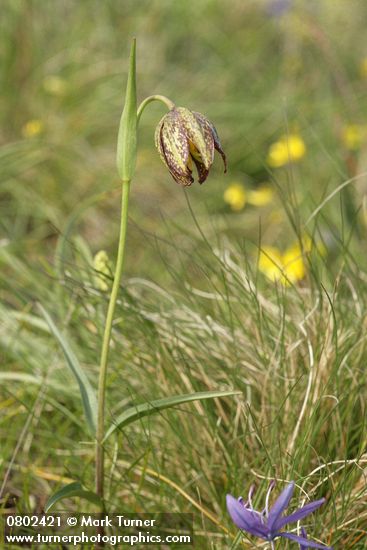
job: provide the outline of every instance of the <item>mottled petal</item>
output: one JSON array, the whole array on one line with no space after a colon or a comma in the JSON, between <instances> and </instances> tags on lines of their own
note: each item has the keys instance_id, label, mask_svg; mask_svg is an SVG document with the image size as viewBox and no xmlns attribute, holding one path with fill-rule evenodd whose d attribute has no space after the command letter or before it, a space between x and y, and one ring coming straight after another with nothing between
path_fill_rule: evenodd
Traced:
<instances>
[{"instance_id":1,"label":"mottled petal","mask_svg":"<svg viewBox=\"0 0 367 550\"><path fill-rule=\"evenodd\" d=\"M302 546L306 548L315 548L325 550L333 550L333 547L329 547L322 544L317 543L309 539L306 539L300 536L295 535L291 533L280 533L279 536L285 538L289 539L296 542Z\"/></svg>"},{"instance_id":2,"label":"mottled petal","mask_svg":"<svg viewBox=\"0 0 367 550\"><path fill-rule=\"evenodd\" d=\"M194 181L193 177L192 176L192 172L189 166L187 166L186 172L182 174L182 173L175 172L172 168L171 170L163 151L163 161L166 165L168 168L171 175L175 181L181 185L185 186L191 186L191 185Z\"/></svg>"},{"instance_id":3,"label":"mottled petal","mask_svg":"<svg viewBox=\"0 0 367 550\"><path fill-rule=\"evenodd\" d=\"M246 531L251 534L262 538L266 540L267 538L267 530L266 526L261 523L260 516L255 513L248 510L235 498L231 495L227 495L226 500L227 505L227 509L232 520L237 527L242 530Z\"/></svg>"},{"instance_id":4,"label":"mottled petal","mask_svg":"<svg viewBox=\"0 0 367 550\"><path fill-rule=\"evenodd\" d=\"M203 127L206 126L212 137L213 138L215 150L219 152L222 157L224 165L224 173L225 171L226 173L227 169L226 157L221 145L218 134L215 127L214 126L205 116L200 113L196 112L193 112L193 113L197 119L201 123Z\"/></svg>"},{"instance_id":5,"label":"mottled petal","mask_svg":"<svg viewBox=\"0 0 367 550\"><path fill-rule=\"evenodd\" d=\"M200 154L201 160L208 171L213 162L214 156L214 140L211 131L209 131L207 127L203 127L193 112L183 107L179 107L175 110L179 113L181 123L185 130L187 138L195 147Z\"/></svg>"},{"instance_id":6,"label":"mottled petal","mask_svg":"<svg viewBox=\"0 0 367 550\"><path fill-rule=\"evenodd\" d=\"M297 510L293 513L289 515L279 519L274 525L274 529L279 530L285 525L292 522L296 522L306 517L320 507L325 501L324 497L322 499L312 502Z\"/></svg>"},{"instance_id":7,"label":"mottled petal","mask_svg":"<svg viewBox=\"0 0 367 550\"><path fill-rule=\"evenodd\" d=\"M205 168L209 169L212 164L214 160L214 147L215 145L213 132L211 123L209 121L205 116L197 112L192 112L197 121L201 129L204 139L206 146L207 155L207 159L209 164L210 165Z\"/></svg>"},{"instance_id":8,"label":"mottled petal","mask_svg":"<svg viewBox=\"0 0 367 550\"><path fill-rule=\"evenodd\" d=\"M163 117L160 121L155 131L155 145L158 151L162 161L167 165L166 159L164 155L163 147L161 139L161 133L163 126L165 117Z\"/></svg>"},{"instance_id":9,"label":"mottled petal","mask_svg":"<svg viewBox=\"0 0 367 550\"><path fill-rule=\"evenodd\" d=\"M155 135L155 142L161 157L163 161L166 165L175 181L184 186L190 186L193 182L192 173L188 165L189 153L189 148L187 140L182 128L180 128L177 113L172 110L162 119L157 128Z\"/></svg>"},{"instance_id":10,"label":"mottled petal","mask_svg":"<svg viewBox=\"0 0 367 550\"><path fill-rule=\"evenodd\" d=\"M292 497L294 490L295 485L293 481L287 485L287 486L282 492L277 499L274 504L271 508L269 512L268 521L268 525L270 532L275 528L275 524L277 523L283 512L287 507Z\"/></svg>"},{"instance_id":11,"label":"mottled petal","mask_svg":"<svg viewBox=\"0 0 367 550\"><path fill-rule=\"evenodd\" d=\"M179 184L185 187L191 186L194 181L190 171L189 170L187 175L181 176L176 174L170 170L171 171L169 171L174 180Z\"/></svg>"},{"instance_id":12,"label":"mottled petal","mask_svg":"<svg viewBox=\"0 0 367 550\"><path fill-rule=\"evenodd\" d=\"M161 138L164 154L168 162L170 167L172 167L175 172L183 172L186 170L186 166L189 154L189 148L186 136L183 130L178 117L173 110L167 114L161 129Z\"/></svg>"},{"instance_id":13,"label":"mottled petal","mask_svg":"<svg viewBox=\"0 0 367 550\"><path fill-rule=\"evenodd\" d=\"M204 164L196 159L197 158L193 157L192 158L196 166L198 174L198 180L201 185L205 180L206 180L209 173L209 170L206 169Z\"/></svg>"},{"instance_id":14,"label":"mottled petal","mask_svg":"<svg viewBox=\"0 0 367 550\"><path fill-rule=\"evenodd\" d=\"M227 170L227 165L226 156L223 150L219 141L219 138L218 140L214 139L215 148L220 154L222 158L224 165L224 171L226 174ZM215 133L216 133L215 129L213 126Z\"/></svg>"}]
</instances>

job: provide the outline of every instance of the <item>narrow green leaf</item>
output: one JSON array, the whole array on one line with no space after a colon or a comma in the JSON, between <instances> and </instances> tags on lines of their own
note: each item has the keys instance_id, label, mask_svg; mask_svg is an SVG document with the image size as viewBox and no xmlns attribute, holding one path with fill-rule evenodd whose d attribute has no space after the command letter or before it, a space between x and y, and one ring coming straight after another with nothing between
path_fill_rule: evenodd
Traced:
<instances>
[{"instance_id":1,"label":"narrow green leaf","mask_svg":"<svg viewBox=\"0 0 367 550\"><path fill-rule=\"evenodd\" d=\"M77 358L73 352L65 339L56 326L49 314L41 304L38 304L38 306L50 329L50 330L60 345L64 354L68 367L73 374L79 386L80 393L89 430L92 436L95 436L96 426L96 417L97 405L96 394L89 381L82 369Z\"/></svg>"},{"instance_id":2,"label":"narrow green leaf","mask_svg":"<svg viewBox=\"0 0 367 550\"><path fill-rule=\"evenodd\" d=\"M12 311L7 314L11 317L15 319L19 324L23 323L25 325L29 325L34 328L35 328L44 332L49 332L49 328L46 322L37 316L27 313L20 311Z\"/></svg>"},{"instance_id":3,"label":"narrow green leaf","mask_svg":"<svg viewBox=\"0 0 367 550\"><path fill-rule=\"evenodd\" d=\"M103 505L101 500L96 493L84 489L80 482L73 482L63 487L50 496L45 505L45 511L46 513L58 502L64 499L75 497L79 497L90 502L94 503L102 509Z\"/></svg>"},{"instance_id":4,"label":"narrow green leaf","mask_svg":"<svg viewBox=\"0 0 367 550\"><path fill-rule=\"evenodd\" d=\"M7 371L5 372L0 372L0 381L17 381L29 384L33 384L40 385L43 383L43 379L40 375L39 377L22 372L17 372Z\"/></svg>"},{"instance_id":5,"label":"narrow green leaf","mask_svg":"<svg viewBox=\"0 0 367 550\"><path fill-rule=\"evenodd\" d=\"M243 539L243 535L242 531L238 531L238 532L230 548L230 550L236 550L241 544Z\"/></svg>"},{"instance_id":6,"label":"narrow green leaf","mask_svg":"<svg viewBox=\"0 0 367 550\"><path fill-rule=\"evenodd\" d=\"M123 181L131 181L135 171L137 144L137 109L136 86L136 39L134 38L131 45L129 69L125 100L124 106L120 122L117 147L117 167L119 175Z\"/></svg>"},{"instance_id":7,"label":"narrow green leaf","mask_svg":"<svg viewBox=\"0 0 367 550\"><path fill-rule=\"evenodd\" d=\"M209 391L207 392L199 392L191 394L183 394L164 398L140 404L134 407L129 408L116 418L114 424L110 426L105 436L105 441L116 429L124 427L133 422L146 416L177 405L198 400L202 400L235 395L242 394L238 391Z\"/></svg>"},{"instance_id":8,"label":"narrow green leaf","mask_svg":"<svg viewBox=\"0 0 367 550\"><path fill-rule=\"evenodd\" d=\"M67 388L63 383L47 378L46 383L44 378L40 373L38 376L31 375L27 373L21 372L6 371L4 372L0 372L0 381L10 381L21 382L29 384L41 385L48 384L46 385L59 393L67 395L73 395L75 389Z\"/></svg>"}]
</instances>

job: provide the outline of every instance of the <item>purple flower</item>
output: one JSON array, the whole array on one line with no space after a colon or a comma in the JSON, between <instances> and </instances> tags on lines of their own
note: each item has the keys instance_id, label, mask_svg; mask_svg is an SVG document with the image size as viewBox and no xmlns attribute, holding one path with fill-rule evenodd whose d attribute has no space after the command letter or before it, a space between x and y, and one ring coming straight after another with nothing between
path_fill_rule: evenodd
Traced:
<instances>
[{"instance_id":1,"label":"purple flower","mask_svg":"<svg viewBox=\"0 0 367 550\"><path fill-rule=\"evenodd\" d=\"M268 541L272 541L279 537L287 538L299 544L301 549L314 548L329 550L333 550L332 547L327 547L307 539L304 531L301 536L281 530L285 525L293 522L297 522L306 517L317 509L325 502L324 498L307 504L286 517L283 513L288 506L294 492L295 482L289 483L279 496L271 508L269 510L269 504L270 494L276 482L272 482L269 487L266 497L265 509L261 512L254 510L252 503L252 498L254 491L254 485L250 489L247 502L243 502L242 498L237 499L230 495L227 495L227 508L232 520L238 528L263 539Z\"/></svg>"},{"instance_id":2,"label":"purple flower","mask_svg":"<svg viewBox=\"0 0 367 550\"><path fill-rule=\"evenodd\" d=\"M309 548L309 546L307 542L307 535L306 531L302 526L301 531L301 533L302 537L306 540L306 544L304 543L300 543L300 550L308 550Z\"/></svg>"}]
</instances>

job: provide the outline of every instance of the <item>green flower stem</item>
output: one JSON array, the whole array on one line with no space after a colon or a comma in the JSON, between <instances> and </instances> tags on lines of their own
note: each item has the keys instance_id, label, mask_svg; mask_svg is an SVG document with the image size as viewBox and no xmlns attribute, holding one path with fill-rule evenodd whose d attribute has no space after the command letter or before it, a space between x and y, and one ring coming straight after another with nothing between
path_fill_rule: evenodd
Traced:
<instances>
[{"instance_id":1,"label":"green flower stem","mask_svg":"<svg viewBox=\"0 0 367 550\"><path fill-rule=\"evenodd\" d=\"M101 353L97 400L98 400L97 424L96 437L96 459L95 463L96 473L96 493L103 502L104 496L104 449L103 445L105 421L105 403L107 371L110 344L113 320L123 268L127 228L128 208L129 197L132 169L128 172L130 179L122 179L122 191L121 220L119 240L116 268L106 319ZM174 107L174 103L164 96L158 95L154 95L146 98L140 105L136 112L137 124L144 109L148 104L154 101L161 101L167 106L169 110ZM124 133L126 120L122 117L122 136L121 140L122 144L121 149L122 153L128 150L126 146L134 130L129 130ZM125 174L126 167L130 167L131 159L129 155L127 159L122 156L119 162L121 169L121 175ZM134 66L135 60L135 43L133 43L132 56L132 66ZM128 123L132 118L132 114L126 116ZM130 74L134 74L135 69L133 68ZM132 77L131 82L135 82Z\"/></svg>"},{"instance_id":2,"label":"green flower stem","mask_svg":"<svg viewBox=\"0 0 367 550\"><path fill-rule=\"evenodd\" d=\"M142 101L137 111L137 122L139 122L142 113L146 106L150 103L154 101L160 101L165 104L168 108L170 110L174 108L175 104L169 99L165 96L161 95L151 95L153 96L149 96Z\"/></svg>"},{"instance_id":3,"label":"green flower stem","mask_svg":"<svg viewBox=\"0 0 367 550\"><path fill-rule=\"evenodd\" d=\"M96 444L96 493L103 501L104 495L104 452L103 443L104 435L105 413L106 377L113 319L123 268L125 252L130 185L130 180L122 181L122 189L121 218L117 260L115 273L107 314L102 345L98 387L98 406L97 421Z\"/></svg>"}]
</instances>

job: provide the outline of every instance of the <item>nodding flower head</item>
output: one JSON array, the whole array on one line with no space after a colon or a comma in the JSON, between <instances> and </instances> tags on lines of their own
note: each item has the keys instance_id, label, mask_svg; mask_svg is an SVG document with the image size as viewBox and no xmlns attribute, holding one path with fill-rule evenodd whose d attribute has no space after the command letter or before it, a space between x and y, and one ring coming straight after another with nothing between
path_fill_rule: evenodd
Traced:
<instances>
[{"instance_id":1,"label":"nodding flower head","mask_svg":"<svg viewBox=\"0 0 367 550\"><path fill-rule=\"evenodd\" d=\"M222 157L226 172L226 158L222 148L215 128L206 117L197 112L191 111L183 107L174 107L162 118L157 127L155 135L155 143L162 159L176 182L184 186L190 186L194 181L192 174L193 162L198 172L198 180L201 185L206 179L214 159L214 150L218 151Z\"/></svg>"}]
</instances>

